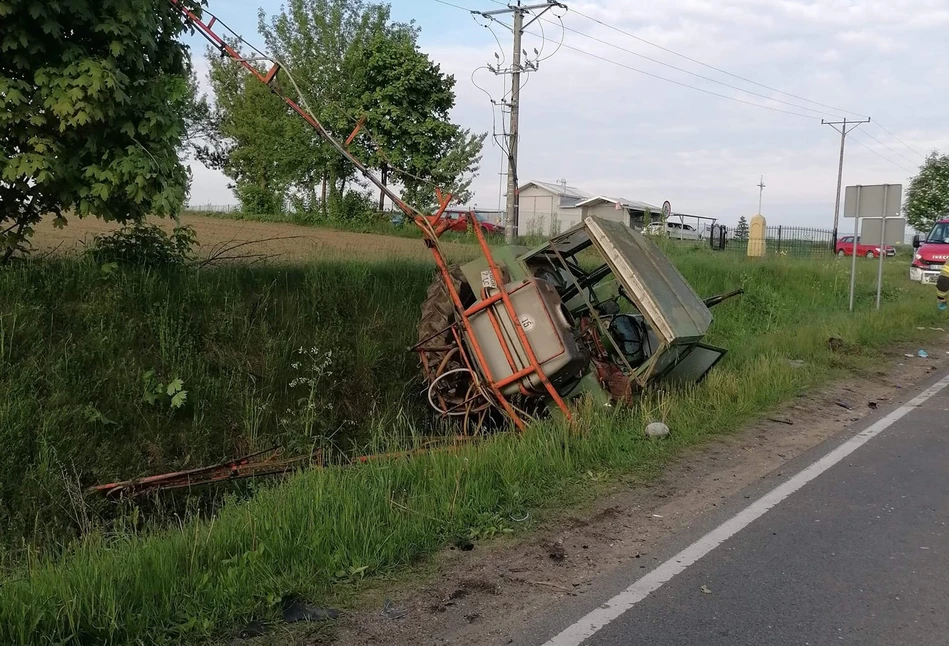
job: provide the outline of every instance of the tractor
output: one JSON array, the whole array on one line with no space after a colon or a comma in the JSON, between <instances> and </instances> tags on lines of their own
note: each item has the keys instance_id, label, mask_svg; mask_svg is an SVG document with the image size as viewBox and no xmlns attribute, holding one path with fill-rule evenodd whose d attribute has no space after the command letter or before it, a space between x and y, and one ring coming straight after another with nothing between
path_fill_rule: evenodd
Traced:
<instances>
[{"instance_id":1,"label":"tractor","mask_svg":"<svg viewBox=\"0 0 949 646\"><path fill-rule=\"evenodd\" d=\"M463 418L466 426L481 427L492 410L504 410L514 421L557 409L569 415L565 403L586 394L601 405L630 401L650 384L698 383L725 354L723 349L700 343L713 319L709 308L737 295L741 290L702 300L653 241L622 223L592 216L535 249L511 245L492 249L482 244L484 256L466 264L448 267L431 285L422 306L417 346L430 405L442 416Z\"/></svg>"}]
</instances>

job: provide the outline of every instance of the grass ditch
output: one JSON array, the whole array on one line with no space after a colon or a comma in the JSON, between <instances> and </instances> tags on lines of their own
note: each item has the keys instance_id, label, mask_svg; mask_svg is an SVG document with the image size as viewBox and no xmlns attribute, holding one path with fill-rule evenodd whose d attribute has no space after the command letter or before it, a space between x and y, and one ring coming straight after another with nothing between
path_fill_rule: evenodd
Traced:
<instances>
[{"instance_id":1,"label":"grass ditch","mask_svg":"<svg viewBox=\"0 0 949 646\"><path fill-rule=\"evenodd\" d=\"M579 410L577 429L541 422L522 437L506 434L462 450L354 468L304 472L278 484L260 485L252 498L228 497L211 517L196 515L172 524L88 525L54 557L28 550L0 586L0 644L199 644L227 631L240 621L274 617L281 597L292 593L320 603L359 578L390 573L462 537L483 537L513 529L508 517L547 507L617 474L654 474L677 451L738 427L808 388L857 371L878 369L877 350L921 337L917 328L939 325L931 288L908 284L903 263L890 263L882 312L872 310L876 263L859 263L858 313L848 314L849 263L776 260L758 263L695 249L672 250L675 262L703 296L743 286L747 294L718 308L709 341L731 349L725 359L697 389L647 399L631 410ZM228 268L192 274L123 273L100 278L101 268L64 261L0 273L0 385L10 396L0 411L5 447L37 433L45 447L60 439L52 458L34 448L25 478L40 464L70 464L86 473L83 460L130 472L149 468L144 440L168 442L168 455L191 460L201 442L209 454L226 452L253 431L262 440L280 438L282 406L292 401L310 410L350 402L342 419L359 414L360 440L382 448L410 447L421 442L413 388L414 358L408 356L417 309L433 271L424 263L319 263L305 268L253 269ZM328 399L310 404L290 387L299 348L328 348L341 357ZM164 381L180 374L193 408L154 412L142 403L141 372L156 368ZM646 441L641 432L645 422L664 419L674 431L665 442ZM306 445L326 438L328 428L295 427ZM81 414L89 403L122 430ZM829 336L846 340L844 354L828 348ZM263 413L247 402L273 400L275 408ZM32 384L44 384L36 403L28 404ZM790 367L788 359L804 360L802 368ZM264 305L253 300L269 292Z\"/></svg>"}]
</instances>

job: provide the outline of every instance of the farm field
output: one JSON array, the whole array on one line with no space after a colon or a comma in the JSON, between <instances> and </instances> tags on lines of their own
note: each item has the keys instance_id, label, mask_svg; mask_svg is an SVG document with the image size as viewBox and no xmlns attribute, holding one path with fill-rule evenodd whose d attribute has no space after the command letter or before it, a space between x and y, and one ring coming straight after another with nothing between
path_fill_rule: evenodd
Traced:
<instances>
[{"instance_id":1,"label":"farm field","mask_svg":"<svg viewBox=\"0 0 949 646\"><path fill-rule=\"evenodd\" d=\"M413 460L374 463L354 469L307 470L285 479L162 494L117 504L84 492L89 485L205 465L278 445L294 456L320 448L344 464L355 453L419 448L452 434L428 412L410 345L415 341L418 310L435 272L421 241L286 225L189 217L203 247L294 235L292 249L253 264L234 262L207 268L107 268L77 252L79 240L104 229L96 222L38 233L38 244L58 253L5 267L0 276L0 440L7 449L0 458L0 643L200 644L219 638L247 620L273 621L286 595L297 595L318 604L349 604L364 582L392 576L449 545L531 530L510 517L542 517L618 479L641 484L657 476L672 457L758 418L810 388L878 370L881 354L897 344L929 338L940 321L930 289L908 283L903 262L888 263L882 312L872 309L876 263L859 263L858 313L846 312L849 263L778 258L759 262L691 247L669 246L670 257L702 296L744 287L746 294L715 309L709 342L730 349L725 359L698 388L648 396L631 409L585 411L577 428L541 421L521 437L507 434ZM668 441L648 442L640 429L657 418L674 428ZM456 256L471 256L472 245L452 245ZM259 252L248 245L238 250L253 261Z\"/></svg>"},{"instance_id":2,"label":"farm field","mask_svg":"<svg viewBox=\"0 0 949 646\"><path fill-rule=\"evenodd\" d=\"M428 261L432 257L419 239L406 238L368 233L357 233L313 226L212 217L183 213L180 224L193 227L197 234L200 247L198 252L206 255L226 247L241 244L239 254L248 260L261 257L280 262L297 262L329 257L341 258L354 256L366 259L400 258ZM49 218L37 226L32 243L37 253L68 253L82 250L95 235L104 235L116 230L120 225L93 218L72 218L65 229L56 229ZM463 259L471 257L476 251L467 245L449 242L443 246L450 257ZM175 224L171 219L156 218L151 221L169 232Z\"/></svg>"}]
</instances>

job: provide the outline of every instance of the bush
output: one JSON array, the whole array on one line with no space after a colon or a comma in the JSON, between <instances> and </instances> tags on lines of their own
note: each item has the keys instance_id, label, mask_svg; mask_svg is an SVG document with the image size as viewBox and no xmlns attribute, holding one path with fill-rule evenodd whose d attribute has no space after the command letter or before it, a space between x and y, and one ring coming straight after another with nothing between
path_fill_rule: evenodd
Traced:
<instances>
[{"instance_id":1,"label":"bush","mask_svg":"<svg viewBox=\"0 0 949 646\"><path fill-rule=\"evenodd\" d=\"M114 263L147 267L161 267L179 265L183 265L193 256L193 249L197 242L194 229L189 226L176 226L171 235L156 225L144 223L137 223L105 236L95 236L93 243L88 252L99 263Z\"/></svg>"}]
</instances>

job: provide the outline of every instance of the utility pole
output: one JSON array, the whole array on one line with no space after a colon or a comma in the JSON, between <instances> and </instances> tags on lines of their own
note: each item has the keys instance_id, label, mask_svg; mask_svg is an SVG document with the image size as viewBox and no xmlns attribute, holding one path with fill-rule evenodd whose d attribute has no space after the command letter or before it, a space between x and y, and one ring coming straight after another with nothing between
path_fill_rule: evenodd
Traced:
<instances>
[{"instance_id":1,"label":"utility pole","mask_svg":"<svg viewBox=\"0 0 949 646\"><path fill-rule=\"evenodd\" d=\"M513 54L511 68L504 70L487 66L497 74L511 74L511 98L509 103L510 117L508 136L508 147L507 198L504 222L506 242L511 243L519 233L519 202L517 169L521 72L526 70L537 71L538 61L528 61L522 65L522 48L521 43L524 30L549 10L555 7L566 8L564 4L553 0L531 5L523 5L520 0L516 0L516 4L509 4L507 8L483 12L471 12L495 21L498 15L513 14L513 26L509 27L513 34ZM535 10L541 10L525 24L525 16Z\"/></svg>"},{"instance_id":2,"label":"utility pole","mask_svg":"<svg viewBox=\"0 0 949 646\"><path fill-rule=\"evenodd\" d=\"M862 121L848 121L845 117L843 121L837 122L822 120L822 125L829 125L841 134L841 138L839 160L836 197L835 204L833 232L831 243L831 248L835 249L838 236L838 227L841 195L845 142L847 134L856 128L860 125L870 122L870 117ZM856 245L856 236L853 244Z\"/></svg>"},{"instance_id":3,"label":"utility pole","mask_svg":"<svg viewBox=\"0 0 949 646\"><path fill-rule=\"evenodd\" d=\"M762 213L762 205L763 191L766 186L763 181L763 174L758 185L759 189L759 203L758 214L761 215Z\"/></svg>"}]
</instances>

